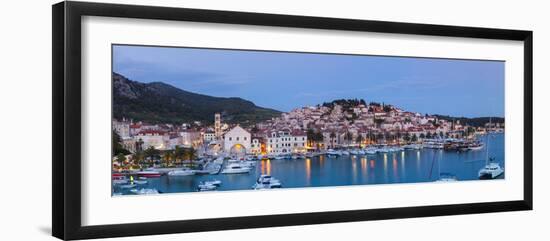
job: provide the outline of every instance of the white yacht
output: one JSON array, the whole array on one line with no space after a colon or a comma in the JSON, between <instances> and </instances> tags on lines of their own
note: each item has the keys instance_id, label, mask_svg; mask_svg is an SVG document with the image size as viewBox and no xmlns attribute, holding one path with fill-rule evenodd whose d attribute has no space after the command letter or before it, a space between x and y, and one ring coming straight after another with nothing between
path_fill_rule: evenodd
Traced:
<instances>
[{"instance_id":1,"label":"white yacht","mask_svg":"<svg viewBox=\"0 0 550 241\"><path fill-rule=\"evenodd\" d=\"M222 183L222 181L218 180L211 180L209 181L205 181L204 184L214 185L215 186L220 186Z\"/></svg>"},{"instance_id":2,"label":"white yacht","mask_svg":"<svg viewBox=\"0 0 550 241\"><path fill-rule=\"evenodd\" d=\"M155 194L159 194L158 190L149 188L144 188L137 190L138 189L133 189L129 191L131 192L138 195L146 195Z\"/></svg>"},{"instance_id":3,"label":"white yacht","mask_svg":"<svg viewBox=\"0 0 550 241\"><path fill-rule=\"evenodd\" d=\"M282 186L281 182L273 177L269 175L265 175L265 174L259 177L256 182L253 186L253 189L258 190L264 189L281 188Z\"/></svg>"},{"instance_id":4,"label":"white yacht","mask_svg":"<svg viewBox=\"0 0 550 241\"><path fill-rule=\"evenodd\" d=\"M423 146L420 144L407 144L409 145L405 145L402 147L406 150L418 150L422 149Z\"/></svg>"},{"instance_id":5,"label":"white yacht","mask_svg":"<svg viewBox=\"0 0 550 241\"><path fill-rule=\"evenodd\" d=\"M202 191L214 191L216 190L218 186L208 183L200 183L197 187L197 191L201 192Z\"/></svg>"},{"instance_id":6,"label":"white yacht","mask_svg":"<svg viewBox=\"0 0 550 241\"><path fill-rule=\"evenodd\" d=\"M331 149L328 149L326 153L328 156L337 157L342 155L342 152Z\"/></svg>"},{"instance_id":7,"label":"white yacht","mask_svg":"<svg viewBox=\"0 0 550 241\"><path fill-rule=\"evenodd\" d=\"M190 169L185 168L180 170L175 170L168 172L168 175L171 176L187 176L194 175L196 174L195 170L192 170Z\"/></svg>"},{"instance_id":8,"label":"white yacht","mask_svg":"<svg viewBox=\"0 0 550 241\"><path fill-rule=\"evenodd\" d=\"M368 148L362 153L369 155L373 155L377 153L377 149L373 148Z\"/></svg>"},{"instance_id":9,"label":"white yacht","mask_svg":"<svg viewBox=\"0 0 550 241\"><path fill-rule=\"evenodd\" d=\"M234 174L249 173L251 169L250 167L244 164L238 163L231 163L225 167L222 171L221 173L224 174Z\"/></svg>"}]
</instances>

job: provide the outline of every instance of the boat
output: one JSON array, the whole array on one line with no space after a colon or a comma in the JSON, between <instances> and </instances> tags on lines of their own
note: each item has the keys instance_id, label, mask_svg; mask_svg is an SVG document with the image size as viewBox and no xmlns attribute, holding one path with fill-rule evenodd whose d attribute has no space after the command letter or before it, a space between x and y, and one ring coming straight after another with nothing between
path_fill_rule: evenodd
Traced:
<instances>
[{"instance_id":1,"label":"boat","mask_svg":"<svg viewBox=\"0 0 550 241\"><path fill-rule=\"evenodd\" d=\"M359 151L355 149L349 151L351 155L359 155Z\"/></svg>"},{"instance_id":2,"label":"boat","mask_svg":"<svg viewBox=\"0 0 550 241\"><path fill-rule=\"evenodd\" d=\"M479 179L494 179L500 176L504 173L504 169L500 166L500 164L494 161L494 158L489 158L489 154L488 153L490 140L489 135L486 135L487 141L486 140L487 145L486 150L486 163L484 167L479 170L478 175ZM490 120L489 124L490 122L491 124L491 118Z\"/></svg>"},{"instance_id":3,"label":"boat","mask_svg":"<svg viewBox=\"0 0 550 241\"><path fill-rule=\"evenodd\" d=\"M240 163L232 163L228 165L220 172L223 174L234 174L249 173L251 169L249 166L244 165Z\"/></svg>"},{"instance_id":4,"label":"boat","mask_svg":"<svg viewBox=\"0 0 550 241\"><path fill-rule=\"evenodd\" d=\"M341 151L342 155L350 155L350 152L346 151L342 151L342 153Z\"/></svg>"},{"instance_id":5,"label":"boat","mask_svg":"<svg viewBox=\"0 0 550 241\"><path fill-rule=\"evenodd\" d=\"M134 180L133 183L139 185L143 185L147 184L147 181L145 180Z\"/></svg>"},{"instance_id":6,"label":"boat","mask_svg":"<svg viewBox=\"0 0 550 241\"><path fill-rule=\"evenodd\" d=\"M204 183L200 183L197 187L197 191L201 192L204 191L214 191L216 190L218 186L211 184Z\"/></svg>"},{"instance_id":7,"label":"boat","mask_svg":"<svg viewBox=\"0 0 550 241\"><path fill-rule=\"evenodd\" d=\"M115 185L127 184L128 183L128 179L124 176L113 176L112 184L113 183Z\"/></svg>"},{"instance_id":8,"label":"boat","mask_svg":"<svg viewBox=\"0 0 550 241\"><path fill-rule=\"evenodd\" d=\"M147 188L143 188L138 190L136 189L129 190L133 193L139 195L146 195L155 194L159 194L159 191L155 189Z\"/></svg>"},{"instance_id":9,"label":"boat","mask_svg":"<svg viewBox=\"0 0 550 241\"><path fill-rule=\"evenodd\" d=\"M494 158L490 158L489 161L487 161L485 166L479 170L478 175L480 180L481 179L494 179L500 176L504 173L504 169L498 163L494 162Z\"/></svg>"},{"instance_id":10,"label":"boat","mask_svg":"<svg viewBox=\"0 0 550 241\"><path fill-rule=\"evenodd\" d=\"M218 180L211 180L209 181L205 181L204 184L214 185L215 186L220 186L222 183L222 181Z\"/></svg>"},{"instance_id":11,"label":"boat","mask_svg":"<svg viewBox=\"0 0 550 241\"><path fill-rule=\"evenodd\" d=\"M457 177L454 175L450 173L440 173L439 179L435 182L454 182L458 181Z\"/></svg>"},{"instance_id":12,"label":"boat","mask_svg":"<svg viewBox=\"0 0 550 241\"><path fill-rule=\"evenodd\" d=\"M219 165L223 164L224 160L222 157L219 157L213 161L215 164L219 164Z\"/></svg>"},{"instance_id":13,"label":"boat","mask_svg":"<svg viewBox=\"0 0 550 241\"><path fill-rule=\"evenodd\" d=\"M209 170L204 169L200 170L195 170L195 174L198 175L206 175L210 174L211 171Z\"/></svg>"},{"instance_id":14,"label":"boat","mask_svg":"<svg viewBox=\"0 0 550 241\"><path fill-rule=\"evenodd\" d=\"M136 187L136 184L122 184L124 185L120 185L119 187L125 189L133 188Z\"/></svg>"},{"instance_id":15,"label":"boat","mask_svg":"<svg viewBox=\"0 0 550 241\"><path fill-rule=\"evenodd\" d=\"M310 152L307 152L305 155L305 157L310 158L314 157L314 154Z\"/></svg>"},{"instance_id":16,"label":"boat","mask_svg":"<svg viewBox=\"0 0 550 241\"><path fill-rule=\"evenodd\" d=\"M221 169L222 165L221 164L213 163L208 163L205 168L203 169L208 171L208 174L214 175L219 173Z\"/></svg>"},{"instance_id":17,"label":"boat","mask_svg":"<svg viewBox=\"0 0 550 241\"><path fill-rule=\"evenodd\" d=\"M342 152L331 149L327 150L326 154L330 157L338 157L342 155Z\"/></svg>"},{"instance_id":18,"label":"boat","mask_svg":"<svg viewBox=\"0 0 550 241\"><path fill-rule=\"evenodd\" d=\"M406 150L419 150L423 148L424 147L420 144L407 144L409 145L405 145L402 147Z\"/></svg>"},{"instance_id":19,"label":"boat","mask_svg":"<svg viewBox=\"0 0 550 241\"><path fill-rule=\"evenodd\" d=\"M469 147L469 150L479 150L483 149L484 145L483 143L478 141L479 142L475 142L470 145L469 145L468 149Z\"/></svg>"},{"instance_id":20,"label":"boat","mask_svg":"<svg viewBox=\"0 0 550 241\"><path fill-rule=\"evenodd\" d=\"M195 175L197 171L186 168L184 168L180 170L175 170L168 172L168 175L171 176L188 176Z\"/></svg>"},{"instance_id":21,"label":"boat","mask_svg":"<svg viewBox=\"0 0 550 241\"><path fill-rule=\"evenodd\" d=\"M373 148L369 148L364 151L360 151L364 153L362 154L371 155L375 155L377 153L377 149Z\"/></svg>"},{"instance_id":22,"label":"boat","mask_svg":"<svg viewBox=\"0 0 550 241\"><path fill-rule=\"evenodd\" d=\"M262 174L256 181L256 183L251 187L256 190L266 189L281 188L282 186L281 182L277 179L269 175Z\"/></svg>"},{"instance_id":23,"label":"boat","mask_svg":"<svg viewBox=\"0 0 550 241\"><path fill-rule=\"evenodd\" d=\"M276 157L275 155L273 159L278 160L286 159L285 158L285 156L281 155L276 155Z\"/></svg>"},{"instance_id":24,"label":"boat","mask_svg":"<svg viewBox=\"0 0 550 241\"><path fill-rule=\"evenodd\" d=\"M138 176L143 177L151 178L160 177L161 175L161 173L157 171L150 170L146 170L144 171L140 171L136 173Z\"/></svg>"}]
</instances>

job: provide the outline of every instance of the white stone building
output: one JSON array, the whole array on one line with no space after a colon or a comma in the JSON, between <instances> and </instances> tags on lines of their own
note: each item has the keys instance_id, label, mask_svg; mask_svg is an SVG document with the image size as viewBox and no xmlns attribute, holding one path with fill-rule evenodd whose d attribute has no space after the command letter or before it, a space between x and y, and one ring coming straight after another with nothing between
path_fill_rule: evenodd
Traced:
<instances>
[{"instance_id":1,"label":"white stone building","mask_svg":"<svg viewBox=\"0 0 550 241\"><path fill-rule=\"evenodd\" d=\"M122 138L130 137L130 123L124 120L122 121L113 120L112 125L113 130Z\"/></svg>"},{"instance_id":2,"label":"white stone building","mask_svg":"<svg viewBox=\"0 0 550 241\"><path fill-rule=\"evenodd\" d=\"M224 151L227 153L250 153L251 147L251 134L240 126L236 126L224 134Z\"/></svg>"},{"instance_id":3,"label":"white stone building","mask_svg":"<svg viewBox=\"0 0 550 241\"><path fill-rule=\"evenodd\" d=\"M279 154L296 153L300 153L305 152L306 148L307 139L307 135L300 131L296 131L292 132L288 131L274 131L269 134L267 141L267 152L271 154Z\"/></svg>"}]
</instances>

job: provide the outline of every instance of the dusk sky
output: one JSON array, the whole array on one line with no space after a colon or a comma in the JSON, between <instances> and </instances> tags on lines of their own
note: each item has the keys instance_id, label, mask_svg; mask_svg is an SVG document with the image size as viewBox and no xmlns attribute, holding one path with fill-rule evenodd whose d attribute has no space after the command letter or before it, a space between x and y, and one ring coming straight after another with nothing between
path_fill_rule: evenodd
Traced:
<instances>
[{"instance_id":1,"label":"dusk sky","mask_svg":"<svg viewBox=\"0 0 550 241\"><path fill-rule=\"evenodd\" d=\"M289 111L294 108L321 103L343 98L355 98L395 105L406 110L423 113L471 117L494 116L504 117L504 62L494 61L455 60L440 59L341 55L227 50L129 46L115 45L113 49L113 71L123 75L132 80L142 82L163 82L187 91L219 97L239 97L252 101L257 105L282 111Z\"/></svg>"}]
</instances>

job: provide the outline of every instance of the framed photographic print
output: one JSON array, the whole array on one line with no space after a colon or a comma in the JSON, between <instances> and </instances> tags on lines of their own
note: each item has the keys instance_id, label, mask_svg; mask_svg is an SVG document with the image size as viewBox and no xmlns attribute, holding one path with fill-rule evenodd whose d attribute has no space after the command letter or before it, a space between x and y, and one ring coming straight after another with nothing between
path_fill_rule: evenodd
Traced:
<instances>
[{"instance_id":1,"label":"framed photographic print","mask_svg":"<svg viewBox=\"0 0 550 241\"><path fill-rule=\"evenodd\" d=\"M313 17L66 1L53 5L53 235L62 239L79 239L328 223L523 210L532 210L532 32L528 31Z\"/></svg>"}]
</instances>

